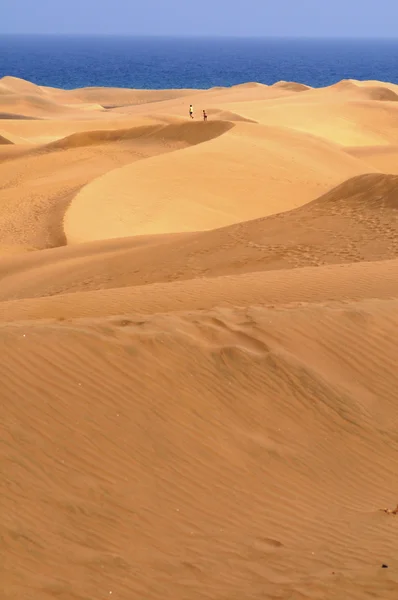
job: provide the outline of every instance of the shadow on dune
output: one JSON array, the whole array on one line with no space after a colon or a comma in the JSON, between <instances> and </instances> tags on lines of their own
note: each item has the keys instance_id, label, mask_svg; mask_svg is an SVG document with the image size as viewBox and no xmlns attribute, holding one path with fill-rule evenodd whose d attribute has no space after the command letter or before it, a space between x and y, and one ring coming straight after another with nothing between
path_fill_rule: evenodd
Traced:
<instances>
[{"instance_id":1,"label":"shadow on dune","mask_svg":"<svg viewBox=\"0 0 398 600\"><path fill-rule=\"evenodd\" d=\"M50 143L40 148L41 152L67 149L121 141L164 141L183 142L189 145L195 145L218 137L233 127L233 124L225 121L215 121L207 123L197 122L187 122L163 125L154 125L142 126L126 129L89 131L89 132L76 133L56 141Z\"/></svg>"},{"instance_id":2,"label":"shadow on dune","mask_svg":"<svg viewBox=\"0 0 398 600\"><path fill-rule=\"evenodd\" d=\"M30 116L29 116L17 113L1 112L0 113L0 120L45 120L40 117Z\"/></svg>"}]
</instances>

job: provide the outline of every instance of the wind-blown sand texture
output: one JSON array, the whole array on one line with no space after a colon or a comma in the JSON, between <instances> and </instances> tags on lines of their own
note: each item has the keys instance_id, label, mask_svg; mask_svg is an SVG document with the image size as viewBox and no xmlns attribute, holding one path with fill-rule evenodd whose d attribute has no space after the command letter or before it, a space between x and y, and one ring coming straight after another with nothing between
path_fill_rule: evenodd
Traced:
<instances>
[{"instance_id":1,"label":"wind-blown sand texture","mask_svg":"<svg viewBox=\"0 0 398 600\"><path fill-rule=\"evenodd\" d=\"M396 599L398 587L397 506L398 438L398 85L379 82L344 81L321 90L288 81L269 86L252 83L226 88L154 91L94 88L64 91L5 76L0 82L0 303L1 454L0 503L1 527L0 600L117 600L329 600ZM201 109L207 109L208 122L201 121ZM187 113L193 103L194 121Z\"/></svg>"}]
</instances>

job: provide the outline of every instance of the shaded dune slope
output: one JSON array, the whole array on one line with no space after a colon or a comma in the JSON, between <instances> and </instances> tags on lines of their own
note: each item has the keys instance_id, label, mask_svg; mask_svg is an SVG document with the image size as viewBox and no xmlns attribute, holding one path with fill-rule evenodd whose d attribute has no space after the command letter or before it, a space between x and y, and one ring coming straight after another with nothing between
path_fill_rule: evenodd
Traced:
<instances>
[{"instance_id":1,"label":"shaded dune slope","mask_svg":"<svg viewBox=\"0 0 398 600\"><path fill-rule=\"evenodd\" d=\"M7 138L1 135L0 136L0 145L4 145L13 144L13 142Z\"/></svg>"},{"instance_id":2,"label":"shaded dune slope","mask_svg":"<svg viewBox=\"0 0 398 600\"><path fill-rule=\"evenodd\" d=\"M217 121L213 121L204 128L201 123L176 123L163 126L161 125L152 125L137 127L126 129L116 129L103 131L99 130L87 132L78 132L49 144L44 148L48 150L65 149L109 142L132 140L138 140L146 138L150 141L154 140L169 141L176 141L184 143L188 145L195 145L221 135L230 129L234 125Z\"/></svg>"},{"instance_id":3,"label":"shaded dune slope","mask_svg":"<svg viewBox=\"0 0 398 600\"><path fill-rule=\"evenodd\" d=\"M382 82L373 82L349 80L343 80L323 89L346 93L356 96L358 98L380 101L396 101L398 98L398 86L391 84L386 84Z\"/></svg>"},{"instance_id":4,"label":"shaded dune slope","mask_svg":"<svg viewBox=\"0 0 398 600\"><path fill-rule=\"evenodd\" d=\"M28 116L21 114L17 113L5 112L0 112L0 120L39 120L40 118L41 117L36 117Z\"/></svg>"}]
</instances>

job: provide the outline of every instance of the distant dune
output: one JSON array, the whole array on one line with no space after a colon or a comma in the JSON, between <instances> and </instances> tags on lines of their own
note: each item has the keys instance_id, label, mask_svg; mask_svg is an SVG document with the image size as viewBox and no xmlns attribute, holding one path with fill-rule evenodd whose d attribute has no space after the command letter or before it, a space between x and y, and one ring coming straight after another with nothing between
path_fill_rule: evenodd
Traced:
<instances>
[{"instance_id":1,"label":"distant dune","mask_svg":"<svg viewBox=\"0 0 398 600\"><path fill-rule=\"evenodd\" d=\"M294 82L279 81L273 85L273 87L295 92L299 92L306 91L310 89L311 89L310 86Z\"/></svg>"},{"instance_id":2,"label":"distant dune","mask_svg":"<svg viewBox=\"0 0 398 600\"><path fill-rule=\"evenodd\" d=\"M398 581L395 522L398 497L392 483L398 468L397 420L398 230L398 85L377 81L346 80L322 89L284 80L268 86L254 82L205 90L56 89L5 76L0 81L0 338L3 351L0 364L2 441L0 496L4 557L0 565L2 598L41 600L45 598L183 600L213 599L328 600L376 598L396 600Z\"/></svg>"}]
</instances>

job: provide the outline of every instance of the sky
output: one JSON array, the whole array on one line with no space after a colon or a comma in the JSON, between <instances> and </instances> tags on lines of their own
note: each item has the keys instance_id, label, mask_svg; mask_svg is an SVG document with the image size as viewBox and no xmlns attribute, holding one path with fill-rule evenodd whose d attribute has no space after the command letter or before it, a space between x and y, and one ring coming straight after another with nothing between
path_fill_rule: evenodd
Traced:
<instances>
[{"instance_id":1,"label":"sky","mask_svg":"<svg viewBox=\"0 0 398 600\"><path fill-rule=\"evenodd\" d=\"M398 0L199 0L192 2L188 0L0 0L0 34L96 34L193 36L198 35L219 36L336 37L379 37L398 38Z\"/></svg>"}]
</instances>

